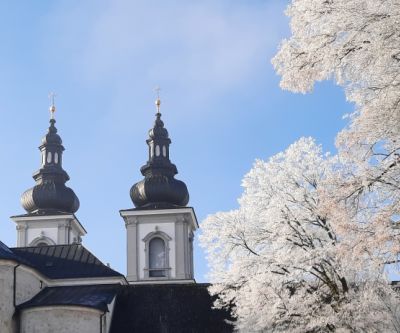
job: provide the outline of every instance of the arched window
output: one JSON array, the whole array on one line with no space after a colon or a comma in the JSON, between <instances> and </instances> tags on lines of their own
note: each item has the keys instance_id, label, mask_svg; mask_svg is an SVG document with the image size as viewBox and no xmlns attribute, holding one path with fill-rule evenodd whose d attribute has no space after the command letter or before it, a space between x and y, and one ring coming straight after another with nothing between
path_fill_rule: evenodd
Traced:
<instances>
[{"instance_id":1,"label":"arched window","mask_svg":"<svg viewBox=\"0 0 400 333\"><path fill-rule=\"evenodd\" d=\"M149 277L166 277L166 248L164 240L158 237L155 237L149 241Z\"/></svg>"},{"instance_id":2,"label":"arched window","mask_svg":"<svg viewBox=\"0 0 400 333\"><path fill-rule=\"evenodd\" d=\"M146 279L150 278L157 279L166 279L170 277L170 273L169 260L170 262L169 253L169 243L172 239L169 235L162 231L156 226L154 231L147 234L142 240L145 244L145 251L146 255L144 271L144 278Z\"/></svg>"},{"instance_id":3,"label":"arched window","mask_svg":"<svg viewBox=\"0 0 400 333\"><path fill-rule=\"evenodd\" d=\"M45 246L56 245L56 244L53 240L48 237L44 236L44 234L42 234L42 235L34 239L29 245L30 246L39 246L37 247Z\"/></svg>"}]
</instances>

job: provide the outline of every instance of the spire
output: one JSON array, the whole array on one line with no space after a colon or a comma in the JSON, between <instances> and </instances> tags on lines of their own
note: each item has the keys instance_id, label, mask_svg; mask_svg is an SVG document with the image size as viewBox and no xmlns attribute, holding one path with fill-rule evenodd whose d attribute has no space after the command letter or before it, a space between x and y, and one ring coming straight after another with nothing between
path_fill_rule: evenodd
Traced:
<instances>
[{"instance_id":1,"label":"spire","mask_svg":"<svg viewBox=\"0 0 400 333\"><path fill-rule=\"evenodd\" d=\"M147 163L140 169L142 174L145 178L139 182L133 185L130 191L130 196L136 208L165 208L182 207L186 206L189 200L189 194L186 186L184 182L175 179L174 177L178 172L176 166L169 160L169 146L171 143L168 133L161 118L160 108L161 102L159 96L157 96L156 105L157 110L156 117L153 128L149 129L149 137L146 141L149 148L149 155Z\"/></svg>"},{"instance_id":2,"label":"spire","mask_svg":"<svg viewBox=\"0 0 400 333\"><path fill-rule=\"evenodd\" d=\"M34 173L33 177L37 184L23 193L21 197L21 202L24 209L29 213L39 213L43 214L55 212L75 213L79 207L79 201L73 190L64 185L69 179L68 175L62 167L62 156L64 149L61 138L57 133L57 129L55 126L56 121L54 115L56 108L54 104L54 98L55 94L50 94L53 103L50 107L50 125L47 133L43 138L39 148L42 156L40 169Z\"/></svg>"}]
</instances>

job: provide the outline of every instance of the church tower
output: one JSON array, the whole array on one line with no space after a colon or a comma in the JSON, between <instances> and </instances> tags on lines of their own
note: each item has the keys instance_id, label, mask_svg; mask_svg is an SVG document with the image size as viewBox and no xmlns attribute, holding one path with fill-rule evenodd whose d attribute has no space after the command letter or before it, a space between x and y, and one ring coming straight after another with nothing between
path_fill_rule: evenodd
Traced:
<instances>
[{"instance_id":1,"label":"church tower","mask_svg":"<svg viewBox=\"0 0 400 333\"><path fill-rule=\"evenodd\" d=\"M127 279L129 283L187 283L194 282L193 265L193 243L194 233L198 226L197 220L193 208L187 206L189 199L189 194L185 183L174 178L178 172L176 167L170 160L169 147L171 143L168 133L161 118L160 107L161 103L159 97L156 102L157 110L154 126L149 131L149 137L146 141L148 146L148 162L140 168L144 179L133 185L130 191L130 195L135 208L119 211L125 222L127 233Z\"/></svg>"},{"instance_id":2,"label":"church tower","mask_svg":"<svg viewBox=\"0 0 400 333\"><path fill-rule=\"evenodd\" d=\"M41 153L41 166L39 170L32 175L37 184L23 193L21 197L21 203L27 214L10 217L17 225L17 247L53 245L79 243L86 232L74 214L79 209L79 201L73 190L64 184L70 179L67 173L62 167L62 157L64 149L61 138L57 133L54 116L56 109L53 103L50 109L51 117L48 132L43 138L39 149Z\"/></svg>"}]
</instances>

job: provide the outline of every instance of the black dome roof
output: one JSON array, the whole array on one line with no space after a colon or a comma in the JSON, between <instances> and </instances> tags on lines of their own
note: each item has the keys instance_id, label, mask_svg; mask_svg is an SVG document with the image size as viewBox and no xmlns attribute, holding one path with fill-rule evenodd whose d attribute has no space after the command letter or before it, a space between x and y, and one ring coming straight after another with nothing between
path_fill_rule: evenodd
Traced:
<instances>
[{"instance_id":1,"label":"black dome roof","mask_svg":"<svg viewBox=\"0 0 400 333\"><path fill-rule=\"evenodd\" d=\"M133 185L130 191L131 198L136 208L162 208L183 207L187 205L189 201L189 195L188 190L184 182L173 178L178 173L176 166L169 161L169 146L171 142L168 136L168 131L164 128L164 124L161 118L161 113L157 112L155 122L153 128L149 130L149 139L146 141L149 147L149 161L141 168L141 172L145 178Z\"/></svg>"},{"instance_id":2,"label":"black dome roof","mask_svg":"<svg viewBox=\"0 0 400 333\"><path fill-rule=\"evenodd\" d=\"M68 174L62 169L62 154L64 150L61 139L57 132L55 125L55 120L51 118L48 133L43 137L41 146L39 148L42 154L42 164L40 169L33 175L36 185L23 193L21 197L21 203L24 209L29 213L47 213L56 212L75 213L79 208L79 200L74 191L65 185L69 178Z\"/></svg>"},{"instance_id":3,"label":"black dome roof","mask_svg":"<svg viewBox=\"0 0 400 333\"><path fill-rule=\"evenodd\" d=\"M21 199L22 205L25 210L30 213L37 212L50 212L55 211L60 212L75 213L79 208L79 201L73 190L63 184L50 181L46 181L41 183L26 191L22 194Z\"/></svg>"},{"instance_id":4,"label":"black dome roof","mask_svg":"<svg viewBox=\"0 0 400 333\"><path fill-rule=\"evenodd\" d=\"M177 180L172 177L168 177L160 174L158 175L151 175L137 183L131 188L130 195L135 207L166 208L176 206L186 206L189 200L189 196L187 188L184 182Z\"/></svg>"}]
</instances>

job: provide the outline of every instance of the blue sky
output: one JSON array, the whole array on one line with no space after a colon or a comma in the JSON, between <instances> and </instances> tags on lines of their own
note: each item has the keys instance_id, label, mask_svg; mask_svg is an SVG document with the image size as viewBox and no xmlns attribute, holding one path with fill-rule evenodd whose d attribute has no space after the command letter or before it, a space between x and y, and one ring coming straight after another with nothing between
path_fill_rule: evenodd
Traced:
<instances>
[{"instance_id":1,"label":"blue sky","mask_svg":"<svg viewBox=\"0 0 400 333\"><path fill-rule=\"evenodd\" d=\"M2 177L0 192L0 240L13 247L16 241L15 225L8 216L24 213L19 201L21 193L33 185L32 173L38 169L40 161L38 146L48 126L48 92L57 92L57 127L65 145L64 166L71 178L67 185L74 189L82 204L77 216L88 231L83 243L102 260L123 273L126 269L125 228L118 210L133 207L129 197L130 186L142 178L139 169L147 159L146 137L154 119L154 86L161 86L163 119L172 139L171 159L178 167L178 178L186 182L191 196L190 205L194 207L199 221L216 212L235 209L242 190L240 186L242 177L251 167L256 158L267 158L280 151L302 136L312 136L328 150L333 151L335 135L346 123L341 116L351 111L353 107L346 102L342 90L330 82L318 84L312 94L304 95L282 91L270 62L282 39L289 36L288 20L283 13L287 3L281 0L251 1L138 1L124 0L102 1L0 1L0 147L2 159L0 170ZM195 275L198 282L206 281L207 266L203 251L196 245L195 254Z\"/></svg>"}]
</instances>

